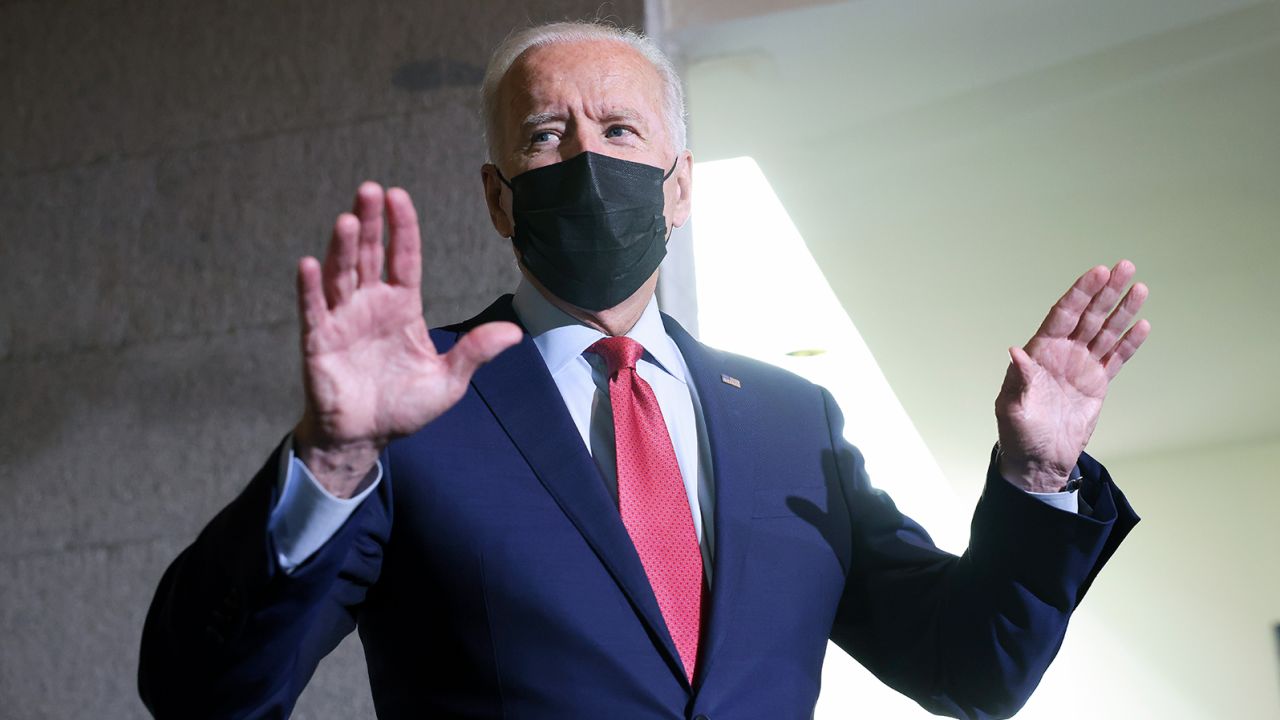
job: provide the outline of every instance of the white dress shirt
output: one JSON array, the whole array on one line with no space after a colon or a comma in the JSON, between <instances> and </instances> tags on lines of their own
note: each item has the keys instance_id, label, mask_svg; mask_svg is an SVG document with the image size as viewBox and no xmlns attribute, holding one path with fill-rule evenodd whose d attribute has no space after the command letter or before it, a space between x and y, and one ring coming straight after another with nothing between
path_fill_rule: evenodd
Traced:
<instances>
[{"instance_id":1,"label":"white dress shirt","mask_svg":"<svg viewBox=\"0 0 1280 720\"><path fill-rule=\"evenodd\" d=\"M531 336L550 372L583 441L594 460L616 505L617 499L617 473L612 410L609 397L609 377L604 359L585 350L606 335L582 324L550 303L528 281L522 281L513 298L513 308ZM637 373L653 389L671 438L703 558L705 576L710 583L714 496L710 454L701 408L686 365L674 341L666 334L655 297L651 297L642 315L626 335L646 349L637 366Z\"/></svg>"},{"instance_id":2,"label":"white dress shirt","mask_svg":"<svg viewBox=\"0 0 1280 720\"><path fill-rule=\"evenodd\" d=\"M543 358L585 446L599 468L604 484L617 502L617 486L612 413L608 395L608 376L604 360L585 350L605 334L583 325L551 304L530 284L523 279L513 298L513 308ZM711 582L714 494L710 452L700 403L682 354L663 326L655 297L651 298L637 324L625 334L640 343L646 351L637 364L637 373L652 387L670 434L703 557L705 576ZM382 480L381 462L371 472L373 478L359 495L340 500L326 491L293 452L290 437L288 453L282 453L280 472L281 497L270 515L268 528L281 566L287 574L319 550ZM1054 507L1074 514L1079 509L1076 491L1028 494Z\"/></svg>"}]
</instances>

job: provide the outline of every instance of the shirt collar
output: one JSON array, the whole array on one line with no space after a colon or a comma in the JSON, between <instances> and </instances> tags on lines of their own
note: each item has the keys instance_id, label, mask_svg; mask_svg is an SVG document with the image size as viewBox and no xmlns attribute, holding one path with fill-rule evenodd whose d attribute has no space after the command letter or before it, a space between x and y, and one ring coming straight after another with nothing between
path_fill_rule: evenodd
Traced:
<instances>
[{"instance_id":1,"label":"shirt collar","mask_svg":"<svg viewBox=\"0 0 1280 720\"><path fill-rule=\"evenodd\" d=\"M522 278L512 300L513 310L531 336L550 372L554 375L568 363L581 356L589 346L606 335L589 327L553 305L526 279ZM625 335L640 343L646 350L644 358L683 383L687 383L675 344L666 333L655 295L649 301L639 320Z\"/></svg>"}]
</instances>

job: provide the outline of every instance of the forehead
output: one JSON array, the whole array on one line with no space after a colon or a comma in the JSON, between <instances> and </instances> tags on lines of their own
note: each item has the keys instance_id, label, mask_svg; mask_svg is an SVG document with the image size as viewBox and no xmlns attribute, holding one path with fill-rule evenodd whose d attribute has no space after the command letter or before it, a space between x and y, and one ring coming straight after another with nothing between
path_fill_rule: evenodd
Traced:
<instances>
[{"instance_id":1,"label":"forehead","mask_svg":"<svg viewBox=\"0 0 1280 720\"><path fill-rule=\"evenodd\" d=\"M528 114L552 111L582 112L590 115L624 109L655 118L660 117L662 104L662 80L656 68L639 52L624 42L611 40L556 42L527 50L516 59L499 85L499 103L503 111L503 124L507 127L518 126Z\"/></svg>"}]
</instances>

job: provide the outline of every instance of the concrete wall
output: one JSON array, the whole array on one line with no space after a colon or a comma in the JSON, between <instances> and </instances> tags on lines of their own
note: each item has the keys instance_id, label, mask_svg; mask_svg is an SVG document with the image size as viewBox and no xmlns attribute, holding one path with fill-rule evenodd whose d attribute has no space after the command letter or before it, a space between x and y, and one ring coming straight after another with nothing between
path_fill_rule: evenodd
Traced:
<instances>
[{"instance_id":1,"label":"concrete wall","mask_svg":"<svg viewBox=\"0 0 1280 720\"><path fill-rule=\"evenodd\" d=\"M408 188L426 224L425 298L432 324L463 318L513 286L517 276L507 246L491 229L481 200L478 167L483 160L474 90L489 50L515 25L532 20L612 14L624 24L643 24L643 2L631 0L372 2L191 2L0 1L0 319L0 716L7 718L125 718L145 716L135 690L137 647L146 607L165 566L216 511L240 489L301 411L292 278L297 256L320 252L335 214L349 207L355 186L366 177ZM363 662L354 635L319 669L295 717L372 717Z\"/></svg>"}]
</instances>

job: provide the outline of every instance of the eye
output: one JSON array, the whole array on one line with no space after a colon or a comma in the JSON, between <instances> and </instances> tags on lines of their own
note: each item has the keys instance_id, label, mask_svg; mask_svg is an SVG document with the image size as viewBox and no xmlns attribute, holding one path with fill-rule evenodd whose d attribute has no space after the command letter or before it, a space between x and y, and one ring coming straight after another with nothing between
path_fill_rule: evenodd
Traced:
<instances>
[{"instance_id":1,"label":"eye","mask_svg":"<svg viewBox=\"0 0 1280 720\"><path fill-rule=\"evenodd\" d=\"M556 138L555 132L548 130L539 130L531 134L530 141L531 145L538 145L553 142Z\"/></svg>"},{"instance_id":2,"label":"eye","mask_svg":"<svg viewBox=\"0 0 1280 720\"><path fill-rule=\"evenodd\" d=\"M634 135L634 131L630 127L619 125L612 125L605 132L605 137L613 139Z\"/></svg>"}]
</instances>

